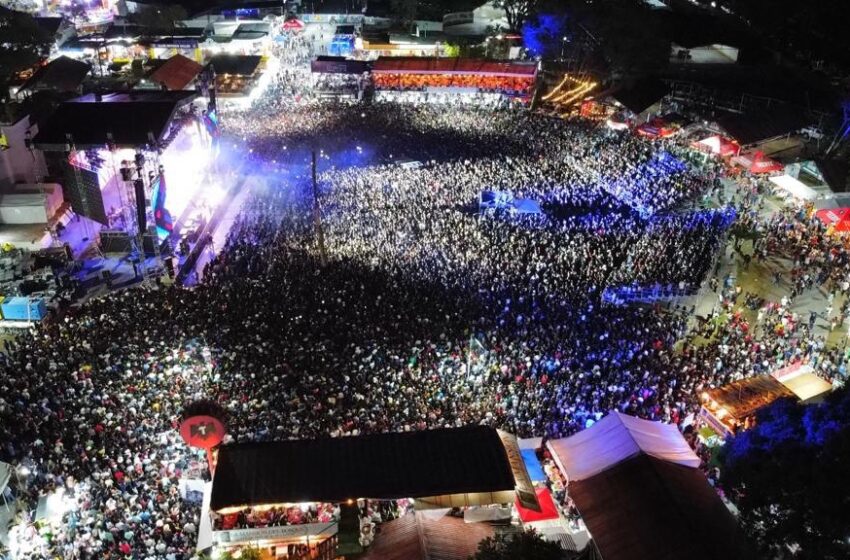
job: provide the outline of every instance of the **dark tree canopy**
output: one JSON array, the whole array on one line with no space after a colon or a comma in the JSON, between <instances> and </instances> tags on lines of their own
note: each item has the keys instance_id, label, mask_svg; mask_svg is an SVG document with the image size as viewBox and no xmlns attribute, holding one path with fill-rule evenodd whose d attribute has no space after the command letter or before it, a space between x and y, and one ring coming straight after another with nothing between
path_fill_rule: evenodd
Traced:
<instances>
[{"instance_id":1,"label":"dark tree canopy","mask_svg":"<svg viewBox=\"0 0 850 560\"><path fill-rule=\"evenodd\" d=\"M179 26L179 22L187 18L187 10L180 5L157 5L147 6L138 12L132 15L132 21L137 24L148 29L160 31L170 31Z\"/></svg>"},{"instance_id":2,"label":"dark tree canopy","mask_svg":"<svg viewBox=\"0 0 850 560\"><path fill-rule=\"evenodd\" d=\"M722 453L722 485L730 493L741 511L741 523L763 551L765 557L822 560L850 559L850 484L847 479L850 468L850 390L845 388L832 394L823 404L802 406L791 400L785 399L773 403L758 414L756 427L729 440Z\"/></svg>"},{"instance_id":3,"label":"dark tree canopy","mask_svg":"<svg viewBox=\"0 0 850 560\"><path fill-rule=\"evenodd\" d=\"M16 73L33 66L49 54L52 39L35 21L29 14L13 11L0 7L0 98L6 98L8 80Z\"/></svg>"},{"instance_id":4,"label":"dark tree canopy","mask_svg":"<svg viewBox=\"0 0 850 560\"><path fill-rule=\"evenodd\" d=\"M477 552L469 560L561 560L565 558L564 551L555 543L546 541L535 531L531 530L512 536L498 535L484 539L479 543Z\"/></svg>"}]
</instances>

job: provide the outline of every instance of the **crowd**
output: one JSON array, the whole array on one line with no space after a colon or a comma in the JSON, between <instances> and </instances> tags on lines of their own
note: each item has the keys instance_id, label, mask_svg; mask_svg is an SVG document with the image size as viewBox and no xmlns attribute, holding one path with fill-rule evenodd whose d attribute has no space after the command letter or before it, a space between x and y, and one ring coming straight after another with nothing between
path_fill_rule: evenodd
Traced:
<instances>
[{"instance_id":1,"label":"crowd","mask_svg":"<svg viewBox=\"0 0 850 560\"><path fill-rule=\"evenodd\" d=\"M214 399L227 410L227 443L427 429L476 423L497 426L522 436L566 437L612 410L682 424L697 411L701 390L803 358L828 377L843 376L847 355L828 346L783 303L767 307L754 329L737 308L742 295L730 284L721 286L714 321L705 321L706 345L684 338L687 309L605 305L599 297L606 287L639 283L701 284L730 223L730 213L685 211L683 204L718 187L719 169L689 164L687 152L670 140L652 141L602 129L582 120L565 121L513 110L487 113L477 108L322 105L285 109L263 100L247 112L224 115L227 137L249 152L270 185L247 199L227 241L196 287L139 287L95 299L9 343L0 357L0 460L27 467L19 498L32 509L40 494L62 492L63 522L30 543L21 558L191 558L199 521L199 507L181 499L179 479L203 470L203 457L185 447L175 429L184 405L200 397ZM756 259L781 250L797 262L799 289L817 285L848 292L847 250L803 216L792 214L766 220L744 213L738 226L763 232L755 247ZM320 221L325 247L318 247L310 181L274 179L288 148L294 159L319 146L330 154L319 175ZM545 211L539 215L479 214L475 202L483 189L498 189L538 201ZM234 526L288 523L335 512L295 509L228 519ZM337 166L333 154L362 142L381 164ZM387 163L407 157L422 163L415 166Z\"/></svg>"}]
</instances>

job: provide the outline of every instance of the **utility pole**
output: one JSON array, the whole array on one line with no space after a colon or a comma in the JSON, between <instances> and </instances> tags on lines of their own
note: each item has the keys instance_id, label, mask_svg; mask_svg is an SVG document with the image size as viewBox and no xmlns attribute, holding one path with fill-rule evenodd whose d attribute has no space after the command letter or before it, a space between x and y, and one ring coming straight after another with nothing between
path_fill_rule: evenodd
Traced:
<instances>
[{"instance_id":1,"label":"utility pole","mask_svg":"<svg viewBox=\"0 0 850 560\"><path fill-rule=\"evenodd\" d=\"M317 162L315 149L311 153L312 184L313 202L313 209L314 225L317 236L321 263L324 268L327 261L324 240L318 196L317 175Z\"/></svg>"}]
</instances>

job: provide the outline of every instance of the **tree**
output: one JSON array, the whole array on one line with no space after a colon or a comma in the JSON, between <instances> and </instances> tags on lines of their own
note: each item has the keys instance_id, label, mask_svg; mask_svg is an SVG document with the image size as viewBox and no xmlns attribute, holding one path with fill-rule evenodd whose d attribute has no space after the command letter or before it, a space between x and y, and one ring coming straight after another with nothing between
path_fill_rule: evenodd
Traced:
<instances>
[{"instance_id":1,"label":"tree","mask_svg":"<svg viewBox=\"0 0 850 560\"><path fill-rule=\"evenodd\" d=\"M504 9L509 29L513 31L520 31L525 20L534 12L537 3L536 0L494 0L494 7Z\"/></svg>"},{"instance_id":2,"label":"tree","mask_svg":"<svg viewBox=\"0 0 850 560\"><path fill-rule=\"evenodd\" d=\"M392 13L401 21L406 24L412 23L417 17L417 0L391 0L391 5Z\"/></svg>"},{"instance_id":3,"label":"tree","mask_svg":"<svg viewBox=\"0 0 850 560\"><path fill-rule=\"evenodd\" d=\"M601 39L602 53L611 67L613 75L618 78L632 78L653 73L663 68L668 63L670 52L670 43L663 32L657 14L643 4L629 0L600 0L592 5L590 14L591 24Z\"/></svg>"},{"instance_id":4,"label":"tree","mask_svg":"<svg viewBox=\"0 0 850 560\"><path fill-rule=\"evenodd\" d=\"M227 552L223 553L219 558L219 560L262 560L263 556L261 550L255 547L247 546L238 549L238 557L235 553Z\"/></svg>"},{"instance_id":5,"label":"tree","mask_svg":"<svg viewBox=\"0 0 850 560\"><path fill-rule=\"evenodd\" d=\"M49 54L52 43L52 39L36 22L29 14L17 12L0 7L0 53L0 99L5 99L8 95L8 84L13 75L34 65L43 59Z\"/></svg>"},{"instance_id":6,"label":"tree","mask_svg":"<svg viewBox=\"0 0 850 560\"><path fill-rule=\"evenodd\" d=\"M131 20L135 23L147 29L159 31L171 31L182 25L180 22L188 17L186 9L179 5L163 5L147 6L131 16Z\"/></svg>"},{"instance_id":7,"label":"tree","mask_svg":"<svg viewBox=\"0 0 850 560\"><path fill-rule=\"evenodd\" d=\"M477 552L469 560L563 560L566 556L558 544L546 541L534 530L530 530L511 536L502 534L486 538L479 543Z\"/></svg>"},{"instance_id":8,"label":"tree","mask_svg":"<svg viewBox=\"0 0 850 560\"><path fill-rule=\"evenodd\" d=\"M721 483L740 509L740 522L766 558L835 560L850 558L850 490L846 478L850 470L850 391L846 388L832 393L823 404L802 406L790 399L776 401L758 413L755 427L730 439L721 454Z\"/></svg>"}]
</instances>

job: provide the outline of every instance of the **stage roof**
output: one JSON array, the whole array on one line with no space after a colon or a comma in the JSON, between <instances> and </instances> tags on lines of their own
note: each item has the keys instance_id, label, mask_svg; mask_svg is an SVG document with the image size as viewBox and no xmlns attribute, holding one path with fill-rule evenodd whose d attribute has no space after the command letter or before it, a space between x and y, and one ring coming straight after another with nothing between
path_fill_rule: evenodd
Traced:
<instances>
[{"instance_id":1,"label":"stage roof","mask_svg":"<svg viewBox=\"0 0 850 560\"><path fill-rule=\"evenodd\" d=\"M390 499L406 497L414 498L467 493L513 491L516 484L506 451L496 430L481 425L462 428L335 438L227 445L220 448L213 483L211 506L213 510L249 505L311 502L339 502L357 498Z\"/></svg>"},{"instance_id":2,"label":"stage roof","mask_svg":"<svg viewBox=\"0 0 850 560\"><path fill-rule=\"evenodd\" d=\"M736 419L740 420L751 415L761 408L780 398L796 396L781 383L769 375L760 375L733 382L722 387L707 391L709 397Z\"/></svg>"},{"instance_id":3,"label":"stage roof","mask_svg":"<svg viewBox=\"0 0 850 560\"><path fill-rule=\"evenodd\" d=\"M669 93L669 87L660 80L653 78L646 78L638 81L632 85L615 91L612 95L614 99L631 111L636 114L640 114L660 100Z\"/></svg>"},{"instance_id":4,"label":"stage roof","mask_svg":"<svg viewBox=\"0 0 850 560\"><path fill-rule=\"evenodd\" d=\"M535 63L495 61L480 59L408 57L381 57L373 65L373 73L441 74L476 74L493 76L532 77L536 74L537 68Z\"/></svg>"},{"instance_id":5,"label":"stage roof","mask_svg":"<svg viewBox=\"0 0 850 560\"><path fill-rule=\"evenodd\" d=\"M610 414L589 428L567 438L550 440L547 445L558 465L571 481L584 480L636 455L643 453L672 462L695 468L699 466L700 460L684 439L676 426L637 418L613 410Z\"/></svg>"},{"instance_id":6,"label":"stage roof","mask_svg":"<svg viewBox=\"0 0 850 560\"><path fill-rule=\"evenodd\" d=\"M813 123L811 118L806 117L803 111L789 107L765 113L739 114L726 114L717 118L717 122L729 136L733 138L743 145L757 143L795 132Z\"/></svg>"},{"instance_id":7,"label":"stage roof","mask_svg":"<svg viewBox=\"0 0 850 560\"><path fill-rule=\"evenodd\" d=\"M699 469L678 465L642 454L583 481L570 482L568 489L604 560L748 560L754 557L736 521Z\"/></svg>"},{"instance_id":8,"label":"stage roof","mask_svg":"<svg viewBox=\"0 0 850 560\"><path fill-rule=\"evenodd\" d=\"M170 58L157 68L150 76L150 80L156 83L164 85L169 90L182 90L192 82L202 70L202 66L196 62L180 54L176 54Z\"/></svg>"},{"instance_id":9,"label":"stage roof","mask_svg":"<svg viewBox=\"0 0 850 560\"><path fill-rule=\"evenodd\" d=\"M60 92L72 92L77 90L80 86L91 68L89 64L64 56L60 56L39 69L21 86L20 90L54 90Z\"/></svg>"},{"instance_id":10,"label":"stage roof","mask_svg":"<svg viewBox=\"0 0 850 560\"><path fill-rule=\"evenodd\" d=\"M212 65L217 75L227 74L245 76L250 76L255 73L261 61L262 56L248 55L227 55L223 54L214 56L210 59L208 64Z\"/></svg>"},{"instance_id":11,"label":"stage roof","mask_svg":"<svg viewBox=\"0 0 850 560\"><path fill-rule=\"evenodd\" d=\"M99 102L93 93L62 103L40 129L34 140L35 145L41 149L58 151L65 150L66 134L71 134L76 147L80 149L103 146L108 143L108 134L112 134L112 140L117 147L136 147L149 144L149 133L157 141L161 141L167 132L172 118L178 108L191 102L198 95L191 91L174 92L138 90L134 91L103 94Z\"/></svg>"}]
</instances>

